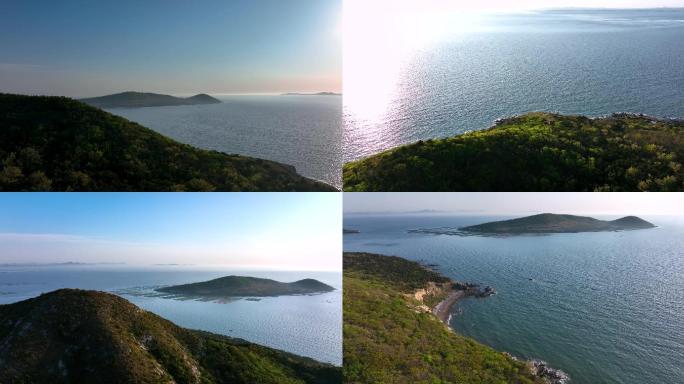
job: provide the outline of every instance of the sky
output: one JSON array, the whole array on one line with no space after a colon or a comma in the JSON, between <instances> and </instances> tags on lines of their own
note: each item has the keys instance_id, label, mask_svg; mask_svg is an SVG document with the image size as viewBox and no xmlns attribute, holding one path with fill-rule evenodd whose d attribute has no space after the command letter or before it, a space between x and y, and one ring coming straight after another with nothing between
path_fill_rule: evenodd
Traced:
<instances>
[{"instance_id":1,"label":"sky","mask_svg":"<svg viewBox=\"0 0 684 384\"><path fill-rule=\"evenodd\" d=\"M7 263L120 262L135 265L171 264L221 265L272 270L294 270L341 271L342 215L342 195L334 193L215 193L209 194L121 193L117 194L103 193L2 193L0 199L0 264Z\"/></svg>"},{"instance_id":2,"label":"sky","mask_svg":"<svg viewBox=\"0 0 684 384\"><path fill-rule=\"evenodd\" d=\"M590 215L667 215L684 216L684 193L344 193L344 214L373 213L447 213L469 215L527 215L543 213Z\"/></svg>"},{"instance_id":3,"label":"sky","mask_svg":"<svg viewBox=\"0 0 684 384\"><path fill-rule=\"evenodd\" d=\"M59 95L75 97L89 97L129 90L147 91L176 94L213 93L252 93L341 91L341 22L342 0L210 0L196 1L174 0L113 0L100 1L78 0L44 1L34 0L3 0L0 4L0 92Z\"/></svg>"}]
</instances>

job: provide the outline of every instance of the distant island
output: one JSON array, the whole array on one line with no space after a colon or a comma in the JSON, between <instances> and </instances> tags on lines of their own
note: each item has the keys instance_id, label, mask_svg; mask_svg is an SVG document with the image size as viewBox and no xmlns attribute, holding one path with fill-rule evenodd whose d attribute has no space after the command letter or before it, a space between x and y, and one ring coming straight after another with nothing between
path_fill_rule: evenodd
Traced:
<instances>
[{"instance_id":1,"label":"distant island","mask_svg":"<svg viewBox=\"0 0 684 384\"><path fill-rule=\"evenodd\" d=\"M343 171L344 190L349 192L374 191L392 192L451 191L465 192L566 191L574 192L615 191L684 191L684 121L652 118L644 115L620 114L599 118L542 113L531 113L526 115L500 120L491 128L442 139L426 140L392 149L345 165Z\"/></svg>"},{"instance_id":2,"label":"distant island","mask_svg":"<svg viewBox=\"0 0 684 384\"><path fill-rule=\"evenodd\" d=\"M98 97L80 99L81 102L100 108L132 108L149 107L170 106L191 105L214 104L222 103L221 101L207 94L200 94L186 98L177 97L169 95L152 93L136 92L129 91L120 93Z\"/></svg>"},{"instance_id":3,"label":"distant island","mask_svg":"<svg viewBox=\"0 0 684 384\"><path fill-rule=\"evenodd\" d=\"M226 276L209 281L164 287L155 290L159 292L198 297L213 298L236 297L254 296L258 297L292 295L313 294L329 292L335 289L328 285L314 279L304 279L290 283L285 283L269 279L240 276Z\"/></svg>"},{"instance_id":4,"label":"distant island","mask_svg":"<svg viewBox=\"0 0 684 384\"><path fill-rule=\"evenodd\" d=\"M654 228L655 225L635 216L629 216L610 221L604 221L589 217L545 213L526 217L508 220L492 222L459 228L460 231L488 234L515 234L538 233L566 233L589 232L621 231Z\"/></svg>"},{"instance_id":5,"label":"distant island","mask_svg":"<svg viewBox=\"0 0 684 384\"><path fill-rule=\"evenodd\" d=\"M355 229L351 229L343 228L343 234L359 234L360 232L360 231Z\"/></svg>"},{"instance_id":6,"label":"distant island","mask_svg":"<svg viewBox=\"0 0 684 384\"><path fill-rule=\"evenodd\" d=\"M523 361L504 352L500 352L459 334L447 326L450 309L457 301L468 296L484 297L491 294L491 288L480 289L477 285L454 281L415 262L398 257L361 253L345 253L343 257L344 283L343 291L344 313L344 383L474 383L567 384L567 375L537 360Z\"/></svg>"},{"instance_id":7,"label":"distant island","mask_svg":"<svg viewBox=\"0 0 684 384\"><path fill-rule=\"evenodd\" d=\"M5 383L196 383L219 384L227 383L314 384L341 383L341 368L230 337L182 328L154 314L147 312L118 296L102 292L70 289L61 289L24 301L0 306L0 376Z\"/></svg>"},{"instance_id":8,"label":"distant island","mask_svg":"<svg viewBox=\"0 0 684 384\"><path fill-rule=\"evenodd\" d=\"M305 93L290 92L288 93L284 93L280 95L287 96L339 96L343 95L341 93L329 92L306 93Z\"/></svg>"},{"instance_id":9,"label":"distant island","mask_svg":"<svg viewBox=\"0 0 684 384\"><path fill-rule=\"evenodd\" d=\"M145 127L86 104L67 98L0 94L0 191L143 191L338 191L334 187L299 175L293 166L267 160L200 149L173 140Z\"/></svg>"}]
</instances>

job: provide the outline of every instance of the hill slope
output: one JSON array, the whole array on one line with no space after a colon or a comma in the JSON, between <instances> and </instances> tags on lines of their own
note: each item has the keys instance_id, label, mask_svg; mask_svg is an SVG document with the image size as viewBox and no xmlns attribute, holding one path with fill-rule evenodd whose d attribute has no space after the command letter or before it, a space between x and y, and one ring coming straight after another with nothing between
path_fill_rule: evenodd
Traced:
<instances>
[{"instance_id":1,"label":"hill slope","mask_svg":"<svg viewBox=\"0 0 684 384\"><path fill-rule=\"evenodd\" d=\"M344 191L684 191L684 169L681 164L684 157L684 122L659 120L641 116L621 114L599 119L543 113L532 113L523 116L502 120L493 128L444 139L424 141L393 149L344 166Z\"/></svg>"},{"instance_id":2,"label":"hill slope","mask_svg":"<svg viewBox=\"0 0 684 384\"><path fill-rule=\"evenodd\" d=\"M586 232L595 232L645 229L654 227L654 225L640 218L634 216L630 216L611 221L604 221L589 217L576 216L570 215L546 214L540 214L521 218L492 222L460 228L462 231L494 234L537 233L563 233Z\"/></svg>"},{"instance_id":3,"label":"hill slope","mask_svg":"<svg viewBox=\"0 0 684 384\"><path fill-rule=\"evenodd\" d=\"M221 103L221 101L206 94L200 94L186 98L182 98L169 95L152 93L132 92L124 92L115 94L92 98L80 99L80 101L93 106L101 108L130 108L145 107L168 106L188 105L211 104Z\"/></svg>"},{"instance_id":4,"label":"hill slope","mask_svg":"<svg viewBox=\"0 0 684 384\"><path fill-rule=\"evenodd\" d=\"M531 374L526 364L451 331L430 312L426 305L433 306L448 295L446 288L450 280L415 263L401 258L359 253L344 253L344 383L391 383L398 384L431 383L466 383L473 384L496 383L544 383ZM423 289L427 292L419 301L416 292Z\"/></svg>"},{"instance_id":5,"label":"hill slope","mask_svg":"<svg viewBox=\"0 0 684 384\"><path fill-rule=\"evenodd\" d=\"M265 160L198 149L167 138L149 129L98 109L67 98L24 96L0 94L0 191L233 191L334 191L334 187L298 175L292 166Z\"/></svg>"},{"instance_id":6,"label":"hill slope","mask_svg":"<svg viewBox=\"0 0 684 384\"><path fill-rule=\"evenodd\" d=\"M212 297L266 296L273 296L320 293L333 291L334 288L319 281L312 279L305 279L290 283L284 283L269 279L239 276L227 276L208 281L160 288L155 290L161 292L195 296Z\"/></svg>"},{"instance_id":7,"label":"hill slope","mask_svg":"<svg viewBox=\"0 0 684 384\"><path fill-rule=\"evenodd\" d=\"M249 343L242 340L181 328L151 313L142 310L120 297L102 292L73 290L60 290L14 304L0 306L0 373L3 383L254 383L339 383L341 378L340 369L305 358Z\"/></svg>"}]
</instances>

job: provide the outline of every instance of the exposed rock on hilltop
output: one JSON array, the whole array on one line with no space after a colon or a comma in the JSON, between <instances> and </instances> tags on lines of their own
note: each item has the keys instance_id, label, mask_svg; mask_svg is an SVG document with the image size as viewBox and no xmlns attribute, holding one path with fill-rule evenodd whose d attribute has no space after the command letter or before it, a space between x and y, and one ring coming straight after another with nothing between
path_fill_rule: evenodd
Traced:
<instances>
[{"instance_id":1,"label":"exposed rock on hilltop","mask_svg":"<svg viewBox=\"0 0 684 384\"><path fill-rule=\"evenodd\" d=\"M630 216L611 221L604 221L589 217L568 215L548 214L549 213L508 220L492 222L471 226L459 228L460 231L489 234L510 234L533 233L560 233L593 232L646 229L655 227L654 225L640 218L634 216Z\"/></svg>"},{"instance_id":2,"label":"exposed rock on hilltop","mask_svg":"<svg viewBox=\"0 0 684 384\"><path fill-rule=\"evenodd\" d=\"M333 291L335 288L314 279L305 279L290 283L279 282L274 280L251 277L237 276L227 276L208 281L167 287L155 289L160 292L192 296L198 296L214 298L223 297L264 296L274 296L321 293Z\"/></svg>"},{"instance_id":3,"label":"exposed rock on hilltop","mask_svg":"<svg viewBox=\"0 0 684 384\"><path fill-rule=\"evenodd\" d=\"M160 317L139 308L120 297L101 292L64 289L14 304L0 306L0 377L3 383L239 383L341 383L341 373L339 368L280 351L260 346L241 340L198 331L183 329Z\"/></svg>"},{"instance_id":4,"label":"exposed rock on hilltop","mask_svg":"<svg viewBox=\"0 0 684 384\"><path fill-rule=\"evenodd\" d=\"M182 98L163 94L136 92L129 91L115 94L98 97L81 99L80 101L93 106L101 108L130 108L147 107L170 106L188 105L211 104L221 103L221 101L213 97L206 94L200 94L186 98Z\"/></svg>"}]
</instances>

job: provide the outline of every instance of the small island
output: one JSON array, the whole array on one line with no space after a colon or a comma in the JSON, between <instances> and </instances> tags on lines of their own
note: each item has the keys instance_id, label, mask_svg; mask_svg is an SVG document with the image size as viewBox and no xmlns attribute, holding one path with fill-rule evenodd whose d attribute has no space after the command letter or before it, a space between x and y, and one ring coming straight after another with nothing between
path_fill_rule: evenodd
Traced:
<instances>
[{"instance_id":1,"label":"small island","mask_svg":"<svg viewBox=\"0 0 684 384\"><path fill-rule=\"evenodd\" d=\"M645 229L656 227L653 224L635 216L629 216L610 221L604 221L589 217L545 213L543 214L508 220L491 222L472 226L462 227L458 229L465 232L487 234L523 234L546 233L567 233L590 232L621 231Z\"/></svg>"},{"instance_id":2,"label":"small island","mask_svg":"<svg viewBox=\"0 0 684 384\"><path fill-rule=\"evenodd\" d=\"M355 229L351 229L343 228L343 234L359 234L360 232L360 231Z\"/></svg>"},{"instance_id":3,"label":"small island","mask_svg":"<svg viewBox=\"0 0 684 384\"><path fill-rule=\"evenodd\" d=\"M221 101L209 95L202 93L191 97L185 98L162 94L129 91L120 93L98 97L81 99L82 102L100 108L134 108L149 107L170 106L191 105L214 104L222 103Z\"/></svg>"},{"instance_id":4,"label":"small island","mask_svg":"<svg viewBox=\"0 0 684 384\"><path fill-rule=\"evenodd\" d=\"M293 295L304 295L326 293L336 289L315 279L303 279L290 283L286 283L268 279L232 275L203 282L194 283L170 286L155 289L157 292L181 295L193 297L212 298L239 297L254 296L259 297Z\"/></svg>"}]
</instances>

